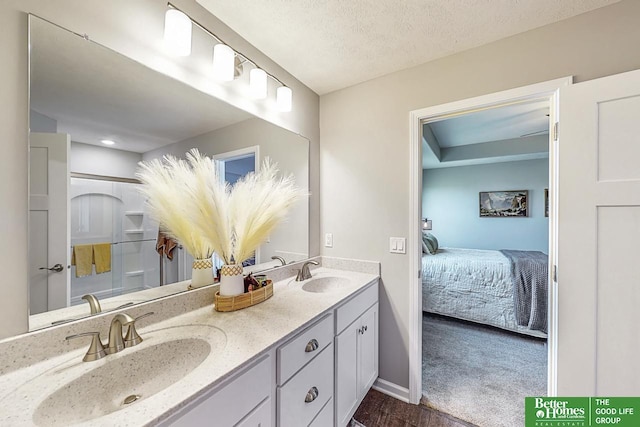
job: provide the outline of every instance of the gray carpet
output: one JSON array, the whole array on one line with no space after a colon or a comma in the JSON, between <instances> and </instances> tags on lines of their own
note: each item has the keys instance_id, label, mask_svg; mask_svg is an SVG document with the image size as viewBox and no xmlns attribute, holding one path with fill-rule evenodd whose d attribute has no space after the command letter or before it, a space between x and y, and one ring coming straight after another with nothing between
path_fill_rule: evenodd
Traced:
<instances>
[{"instance_id":1,"label":"gray carpet","mask_svg":"<svg viewBox=\"0 0 640 427\"><path fill-rule=\"evenodd\" d=\"M547 364L547 349L545 341L510 333L493 328L433 315L423 315L423 404L482 427L513 427L524 426L524 396L546 396Z\"/></svg>"}]
</instances>

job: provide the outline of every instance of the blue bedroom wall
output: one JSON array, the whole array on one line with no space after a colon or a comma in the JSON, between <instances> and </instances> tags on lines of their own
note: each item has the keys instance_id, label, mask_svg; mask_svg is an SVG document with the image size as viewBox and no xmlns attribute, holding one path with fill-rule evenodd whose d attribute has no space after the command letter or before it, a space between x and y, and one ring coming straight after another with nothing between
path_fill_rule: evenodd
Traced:
<instances>
[{"instance_id":1,"label":"blue bedroom wall","mask_svg":"<svg viewBox=\"0 0 640 427\"><path fill-rule=\"evenodd\" d=\"M483 249L503 249L536 250L548 253L548 219L544 215L544 189L548 187L548 159L540 159L469 166L423 170L423 187L422 216L431 219L433 223L432 233L437 237L440 246ZM529 217L524 218L479 218L479 191L528 190Z\"/></svg>"}]
</instances>

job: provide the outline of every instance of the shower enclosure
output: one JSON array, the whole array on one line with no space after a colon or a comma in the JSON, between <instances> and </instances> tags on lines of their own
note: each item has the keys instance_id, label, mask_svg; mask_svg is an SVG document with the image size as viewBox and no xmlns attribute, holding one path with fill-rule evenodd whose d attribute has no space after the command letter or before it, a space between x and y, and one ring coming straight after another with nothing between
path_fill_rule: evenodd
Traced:
<instances>
[{"instance_id":1,"label":"shower enclosure","mask_svg":"<svg viewBox=\"0 0 640 427\"><path fill-rule=\"evenodd\" d=\"M160 286L160 257L156 250L156 242L159 225L150 219L145 210L144 198L139 191L139 185L131 180L104 177L100 180L93 177L89 179L76 175L70 178L70 198L71 250L74 246L109 243L111 248L110 271L98 274L92 269L91 274L81 277L76 277L77 266L72 266L71 274L70 297L72 305L83 303L81 297L86 294L92 294L101 299Z\"/></svg>"}]
</instances>

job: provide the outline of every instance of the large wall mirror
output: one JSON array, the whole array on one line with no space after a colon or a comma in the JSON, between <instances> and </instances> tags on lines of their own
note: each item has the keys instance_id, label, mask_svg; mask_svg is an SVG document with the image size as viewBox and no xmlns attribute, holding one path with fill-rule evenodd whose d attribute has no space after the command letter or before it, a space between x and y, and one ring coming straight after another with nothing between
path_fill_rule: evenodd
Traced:
<instances>
[{"instance_id":1,"label":"large wall mirror","mask_svg":"<svg viewBox=\"0 0 640 427\"><path fill-rule=\"evenodd\" d=\"M194 146L220 163L229 182L256 168L267 155L277 162L282 173L293 174L299 187L308 189L309 169L309 143L307 139L251 115L54 24L30 15L30 166L29 241L30 331L90 315L97 298L102 312L186 290L183 281L190 279L191 259L179 244L164 241L158 232L158 225L148 215L135 176L138 162L160 157L168 153L181 157ZM288 218L257 251L248 269L262 271L309 257L308 200L302 200L293 208Z\"/></svg>"}]
</instances>

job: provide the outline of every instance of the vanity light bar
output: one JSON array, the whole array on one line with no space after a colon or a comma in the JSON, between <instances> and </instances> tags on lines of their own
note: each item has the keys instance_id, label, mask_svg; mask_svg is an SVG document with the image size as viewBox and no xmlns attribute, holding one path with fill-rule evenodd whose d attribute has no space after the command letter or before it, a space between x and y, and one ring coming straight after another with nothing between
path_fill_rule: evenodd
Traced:
<instances>
[{"instance_id":1,"label":"vanity light bar","mask_svg":"<svg viewBox=\"0 0 640 427\"><path fill-rule=\"evenodd\" d=\"M165 14L165 20L164 39L166 44L173 54L180 56L189 56L191 52L192 32L192 25L191 21L187 15L180 11L175 9L168 9Z\"/></svg>"},{"instance_id":2,"label":"vanity light bar","mask_svg":"<svg viewBox=\"0 0 640 427\"><path fill-rule=\"evenodd\" d=\"M276 92L276 104L279 111L288 113L292 108L292 90L276 77L267 72L247 56L232 48L219 37L170 2L166 4L169 8L165 16L165 38L171 46L173 51L183 56L189 56L191 49L191 26L185 24L185 18L189 20L191 24L199 28L218 42L214 47L213 64L213 77L220 81L231 81L235 78L236 56L242 59L241 64L248 62L254 66L250 73L250 92L252 97L256 99L264 99L267 95L267 81L269 77L280 85ZM172 12L172 18L168 12ZM170 30L173 34L168 34ZM180 28L184 30L175 29Z\"/></svg>"}]
</instances>

